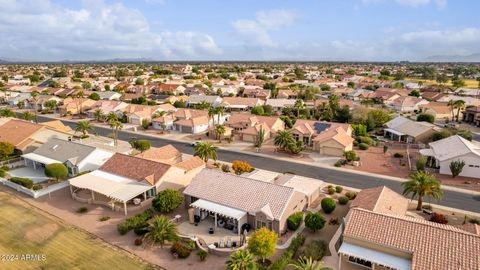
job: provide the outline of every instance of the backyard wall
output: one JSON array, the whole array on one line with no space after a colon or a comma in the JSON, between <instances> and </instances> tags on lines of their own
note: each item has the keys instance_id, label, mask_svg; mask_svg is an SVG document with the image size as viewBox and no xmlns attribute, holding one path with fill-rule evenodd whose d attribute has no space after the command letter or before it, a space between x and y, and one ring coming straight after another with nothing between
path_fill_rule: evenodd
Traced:
<instances>
[{"instance_id":1,"label":"backyard wall","mask_svg":"<svg viewBox=\"0 0 480 270\"><path fill-rule=\"evenodd\" d=\"M18 192L20 192L25 194L34 198L38 198L46 195L52 192L65 188L69 186L69 182L67 181L62 182L49 186L46 188L39 190L35 191L30 189L28 189L20 185L7 180L8 179L0 178L0 183L13 189L14 189Z\"/></svg>"}]
</instances>

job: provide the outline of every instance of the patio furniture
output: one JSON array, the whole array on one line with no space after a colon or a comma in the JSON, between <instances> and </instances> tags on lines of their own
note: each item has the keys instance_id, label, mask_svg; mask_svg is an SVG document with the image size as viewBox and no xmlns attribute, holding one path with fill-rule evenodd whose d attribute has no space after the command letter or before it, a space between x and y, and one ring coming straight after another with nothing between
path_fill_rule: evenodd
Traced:
<instances>
[{"instance_id":1,"label":"patio furniture","mask_svg":"<svg viewBox=\"0 0 480 270\"><path fill-rule=\"evenodd\" d=\"M178 223L180 221L181 215L175 215L175 217L174 217L176 222Z\"/></svg>"},{"instance_id":2,"label":"patio furniture","mask_svg":"<svg viewBox=\"0 0 480 270\"><path fill-rule=\"evenodd\" d=\"M140 205L141 201L141 199L139 198L134 198L133 201L134 205Z\"/></svg>"},{"instance_id":3,"label":"patio furniture","mask_svg":"<svg viewBox=\"0 0 480 270\"><path fill-rule=\"evenodd\" d=\"M218 228L219 227L224 227L226 224L224 220L221 219L217 221Z\"/></svg>"},{"instance_id":4,"label":"patio furniture","mask_svg":"<svg viewBox=\"0 0 480 270\"><path fill-rule=\"evenodd\" d=\"M212 228L209 228L208 233L210 234L214 234L214 228L210 227Z\"/></svg>"},{"instance_id":5,"label":"patio furniture","mask_svg":"<svg viewBox=\"0 0 480 270\"><path fill-rule=\"evenodd\" d=\"M233 241L232 246L233 247L235 247L233 248L237 247L237 242L235 241Z\"/></svg>"},{"instance_id":6,"label":"patio furniture","mask_svg":"<svg viewBox=\"0 0 480 270\"><path fill-rule=\"evenodd\" d=\"M245 231L249 232L251 229L251 225L247 223L245 223L241 226L241 230L242 232Z\"/></svg>"}]
</instances>

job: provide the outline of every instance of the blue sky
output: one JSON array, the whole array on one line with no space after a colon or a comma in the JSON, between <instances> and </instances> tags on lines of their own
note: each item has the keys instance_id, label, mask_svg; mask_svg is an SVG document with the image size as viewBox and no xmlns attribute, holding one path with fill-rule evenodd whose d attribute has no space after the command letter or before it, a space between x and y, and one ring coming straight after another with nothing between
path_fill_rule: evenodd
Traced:
<instances>
[{"instance_id":1,"label":"blue sky","mask_svg":"<svg viewBox=\"0 0 480 270\"><path fill-rule=\"evenodd\" d=\"M65 0L0 0L0 58L35 60L97 60L113 58L134 58L143 57L161 60L376 60L421 60L432 55L467 55L480 52L480 21L478 17L480 1L469 0L310 0L282 1L258 0L229 1L136 0L115 1L109 0L85 0L81 1Z\"/></svg>"}]
</instances>

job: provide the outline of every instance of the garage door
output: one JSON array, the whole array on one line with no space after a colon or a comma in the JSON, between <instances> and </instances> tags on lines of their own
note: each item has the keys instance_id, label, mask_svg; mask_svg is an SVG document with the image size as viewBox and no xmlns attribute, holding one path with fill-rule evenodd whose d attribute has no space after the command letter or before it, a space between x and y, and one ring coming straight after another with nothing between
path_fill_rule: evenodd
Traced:
<instances>
[{"instance_id":1,"label":"garage door","mask_svg":"<svg viewBox=\"0 0 480 270\"><path fill-rule=\"evenodd\" d=\"M322 147L320 153L321 154L331 156L339 156L339 157L343 156L343 149L336 148L332 147Z\"/></svg>"}]
</instances>

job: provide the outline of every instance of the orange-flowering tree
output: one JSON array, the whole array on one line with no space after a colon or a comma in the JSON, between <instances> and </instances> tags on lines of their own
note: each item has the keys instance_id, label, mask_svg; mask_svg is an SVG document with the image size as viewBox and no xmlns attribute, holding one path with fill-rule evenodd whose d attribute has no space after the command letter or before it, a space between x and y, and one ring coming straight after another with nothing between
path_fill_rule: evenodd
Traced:
<instances>
[{"instance_id":1,"label":"orange-flowering tree","mask_svg":"<svg viewBox=\"0 0 480 270\"><path fill-rule=\"evenodd\" d=\"M232 164L232 168L235 172L238 176L239 175L245 172L250 172L254 170L254 168L248 163L244 161L239 160L235 160Z\"/></svg>"}]
</instances>

